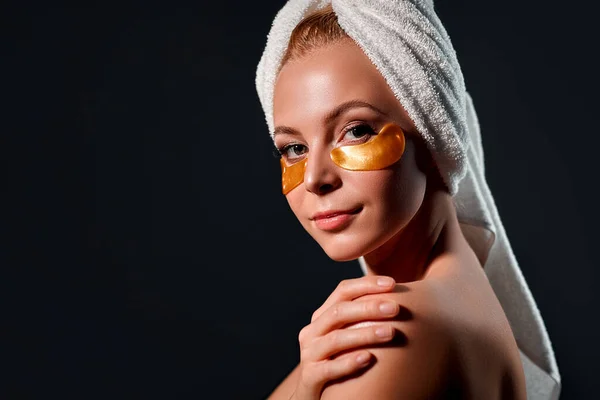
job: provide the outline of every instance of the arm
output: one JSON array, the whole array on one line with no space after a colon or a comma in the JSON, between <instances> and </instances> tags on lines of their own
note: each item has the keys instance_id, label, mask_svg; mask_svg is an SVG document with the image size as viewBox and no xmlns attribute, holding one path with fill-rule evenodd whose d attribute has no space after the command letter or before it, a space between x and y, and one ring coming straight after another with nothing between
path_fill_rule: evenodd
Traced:
<instances>
[{"instance_id":1,"label":"arm","mask_svg":"<svg viewBox=\"0 0 600 400\"><path fill-rule=\"evenodd\" d=\"M373 350L378 362L361 376L336 383L329 386L324 390L321 399L325 400L344 399L350 400L369 399L387 400L396 399L426 400L442 398L443 394L459 390L459 387L452 389L453 383L448 377L447 360L442 357L431 357L434 353L411 349L398 347Z\"/></svg>"},{"instance_id":2,"label":"arm","mask_svg":"<svg viewBox=\"0 0 600 400\"><path fill-rule=\"evenodd\" d=\"M297 365L288 375L276 388L266 400L289 400L292 396L296 387L298 378L299 370L299 365Z\"/></svg>"}]
</instances>

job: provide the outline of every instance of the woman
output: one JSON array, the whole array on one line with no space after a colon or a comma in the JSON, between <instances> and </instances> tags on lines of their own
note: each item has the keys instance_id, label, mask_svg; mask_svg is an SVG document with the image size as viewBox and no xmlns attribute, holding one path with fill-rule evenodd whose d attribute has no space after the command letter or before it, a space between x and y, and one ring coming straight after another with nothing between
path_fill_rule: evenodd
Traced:
<instances>
[{"instance_id":1,"label":"woman","mask_svg":"<svg viewBox=\"0 0 600 400\"><path fill-rule=\"evenodd\" d=\"M559 377L546 332L512 254L483 177L483 162L474 110L466 92L454 51L429 1L335 1L330 5L315 0L288 1L276 17L257 71L257 87L273 140L281 157L283 193L296 217L331 259L341 261L358 259L365 274L364 278L342 281L299 334L300 363L271 395L270 399L426 399L441 398L492 399L559 398Z\"/></svg>"}]
</instances>

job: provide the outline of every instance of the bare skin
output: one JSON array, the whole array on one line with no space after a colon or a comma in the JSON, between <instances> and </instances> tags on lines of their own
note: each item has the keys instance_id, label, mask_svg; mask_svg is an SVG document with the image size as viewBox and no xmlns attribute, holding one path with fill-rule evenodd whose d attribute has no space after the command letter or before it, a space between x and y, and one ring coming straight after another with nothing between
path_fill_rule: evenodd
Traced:
<instances>
[{"instance_id":1,"label":"bare skin","mask_svg":"<svg viewBox=\"0 0 600 400\"><path fill-rule=\"evenodd\" d=\"M473 251L488 247L467 242L457 218L454 206L414 125L377 70L350 39L314 51L302 58L288 62L281 70L276 84L274 101L275 141L289 163L308 158L304 182L286 195L290 207L306 230L333 260L344 261L364 256L367 266L367 276L340 286L314 315L311 321L299 334L301 362L273 392L269 399L432 399L436 398L487 399L525 399L524 376L516 344L507 320L480 265L486 254ZM397 163L383 170L349 171L336 166L328 156L332 148L367 141L386 122L394 122L404 129L407 139L405 153ZM344 225L334 229L323 229L313 218L319 211L358 209ZM332 110L353 99L373 105L347 108L328 121L324 118ZM377 312L379 304L386 300L394 304L394 313L387 316ZM376 286L376 277L392 277L396 284L386 287ZM374 334L378 327L392 328L393 335L383 339ZM353 129L361 124L373 127L372 135ZM360 363L356 357L362 354L368 357L368 363Z\"/></svg>"}]
</instances>

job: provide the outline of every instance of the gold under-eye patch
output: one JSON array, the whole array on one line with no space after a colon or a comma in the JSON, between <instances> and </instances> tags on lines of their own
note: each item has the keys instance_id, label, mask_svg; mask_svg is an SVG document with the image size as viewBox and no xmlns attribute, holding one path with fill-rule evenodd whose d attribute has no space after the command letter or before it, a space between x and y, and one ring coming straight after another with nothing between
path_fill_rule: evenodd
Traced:
<instances>
[{"instance_id":1,"label":"gold under-eye patch","mask_svg":"<svg viewBox=\"0 0 600 400\"><path fill-rule=\"evenodd\" d=\"M355 145L348 145L335 148L331 151L330 156L333 162L340 167L349 170L376 170L385 168L393 164L400 159L405 149L405 137L401 128L397 124L389 123L384 126L372 139L367 142ZM282 156L280 160L282 171L282 192L285 195L304 181L305 170L308 158L294 164L287 166Z\"/></svg>"},{"instance_id":2,"label":"gold under-eye patch","mask_svg":"<svg viewBox=\"0 0 600 400\"><path fill-rule=\"evenodd\" d=\"M367 142L355 145L348 145L335 148L331 151L330 156L334 163L342 168L349 170L376 170L385 168L393 164L401 158L405 148L405 139L403 131L398 125L392 124L386 124L377 135Z\"/></svg>"},{"instance_id":3,"label":"gold under-eye patch","mask_svg":"<svg viewBox=\"0 0 600 400\"><path fill-rule=\"evenodd\" d=\"M282 191L284 196L301 183L303 182L307 158L301 161L288 166L286 164L282 156L280 161L282 172Z\"/></svg>"}]
</instances>

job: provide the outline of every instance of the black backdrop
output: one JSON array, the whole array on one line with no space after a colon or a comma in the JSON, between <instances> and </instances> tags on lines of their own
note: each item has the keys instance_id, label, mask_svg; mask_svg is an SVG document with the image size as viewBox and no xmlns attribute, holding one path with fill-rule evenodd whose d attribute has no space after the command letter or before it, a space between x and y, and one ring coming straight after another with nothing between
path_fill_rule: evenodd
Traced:
<instances>
[{"instance_id":1,"label":"black backdrop","mask_svg":"<svg viewBox=\"0 0 600 400\"><path fill-rule=\"evenodd\" d=\"M270 139L254 86L255 70L273 17L283 1L185 2L50 4L4 3L0 25L3 74L2 151L4 174L3 272L4 325L5 372L0 377L7 399L77 398L82 399L263 399L298 361L297 334L339 280L360 275L357 263L332 263L297 223L280 192L278 162L271 155ZM563 378L563 399L591 399L599 350L596 318L598 306L596 244L598 238L597 171L598 134L597 67L592 56L597 49L592 13L581 3L534 0L493 2L437 0L437 10L451 36L480 118L487 165L486 174L515 252L547 324Z\"/></svg>"}]
</instances>

